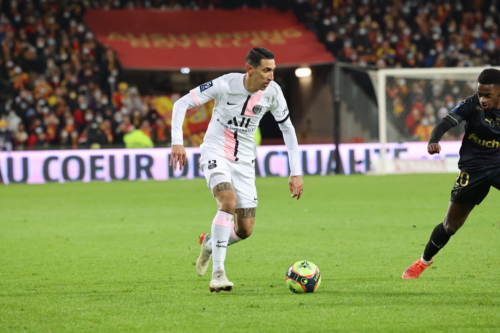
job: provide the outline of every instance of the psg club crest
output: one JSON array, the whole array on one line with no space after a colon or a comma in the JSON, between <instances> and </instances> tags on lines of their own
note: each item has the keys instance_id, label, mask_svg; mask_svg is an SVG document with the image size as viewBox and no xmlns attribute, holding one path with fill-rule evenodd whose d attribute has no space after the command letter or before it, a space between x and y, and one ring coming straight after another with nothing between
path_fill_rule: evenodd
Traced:
<instances>
[{"instance_id":1,"label":"psg club crest","mask_svg":"<svg viewBox=\"0 0 500 333\"><path fill-rule=\"evenodd\" d=\"M264 108L264 107L260 105L256 105L252 108L252 112L257 115L258 114L262 112Z\"/></svg>"}]
</instances>

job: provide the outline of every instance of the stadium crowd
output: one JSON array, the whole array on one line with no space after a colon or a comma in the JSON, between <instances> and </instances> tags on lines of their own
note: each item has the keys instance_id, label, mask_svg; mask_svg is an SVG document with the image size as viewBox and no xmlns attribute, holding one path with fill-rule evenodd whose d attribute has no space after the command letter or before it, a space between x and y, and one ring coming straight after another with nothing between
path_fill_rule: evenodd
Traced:
<instances>
[{"instance_id":1,"label":"stadium crowd","mask_svg":"<svg viewBox=\"0 0 500 333\"><path fill-rule=\"evenodd\" d=\"M370 64L380 67L426 67L499 65L500 61L500 38L498 34L500 3L494 0L425 1L421 0L296 0L288 2L273 0L202 0L70 1L65 4L52 0L0 0L0 149L44 149L50 146L79 147L101 146L123 143L123 136L139 128L157 145L165 145L170 139L169 128L151 105L143 102L137 89L122 81L122 67L114 51L100 44L85 24L83 17L87 8L119 9L150 8L170 10L276 6L282 10L292 9L300 21L313 31L338 60L364 66ZM401 79L390 83L386 89L394 104L393 121L404 123L403 131L415 139L427 140L433 125L471 89L464 83L430 81L424 85Z\"/></svg>"},{"instance_id":2,"label":"stadium crowd","mask_svg":"<svg viewBox=\"0 0 500 333\"><path fill-rule=\"evenodd\" d=\"M121 144L125 135L139 128L158 145L164 145L169 141L170 131L161 117L146 103L142 103L138 90L121 81L122 69L114 50L101 46L83 21L84 7L82 3L74 2L66 7L55 1L27 1L19 2L14 0L9 2L1 2L0 31L0 148L9 149L13 146L17 149L44 149L50 146L79 147L97 147L112 144Z\"/></svg>"},{"instance_id":3,"label":"stadium crowd","mask_svg":"<svg viewBox=\"0 0 500 333\"><path fill-rule=\"evenodd\" d=\"M319 38L338 60L364 66L373 65L379 68L409 68L495 66L500 65L500 38L498 31L500 20L500 2L496 0L459 0L455 1L393 0L367 0L303 1L298 0L294 10L296 15L310 30L315 31ZM389 104L392 108L392 122L394 126L406 140L428 141L433 128L448 112L464 98L476 91L464 81L438 80L419 80L399 78L388 82L387 93ZM443 139L456 140L461 139L462 127L458 127L447 133Z\"/></svg>"}]
</instances>

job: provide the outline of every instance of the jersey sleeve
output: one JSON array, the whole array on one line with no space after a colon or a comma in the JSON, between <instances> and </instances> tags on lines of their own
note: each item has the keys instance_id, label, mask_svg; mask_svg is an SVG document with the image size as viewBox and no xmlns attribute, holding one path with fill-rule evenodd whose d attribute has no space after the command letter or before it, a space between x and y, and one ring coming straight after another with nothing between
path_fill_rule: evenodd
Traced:
<instances>
[{"instance_id":1,"label":"jersey sleeve","mask_svg":"<svg viewBox=\"0 0 500 333\"><path fill-rule=\"evenodd\" d=\"M273 115L278 124L284 123L290 116L289 110L285 99L281 89L280 87L276 85L276 88L277 92L271 105L270 111Z\"/></svg>"},{"instance_id":2,"label":"jersey sleeve","mask_svg":"<svg viewBox=\"0 0 500 333\"><path fill-rule=\"evenodd\" d=\"M454 126L458 125L461 121L466 121L473 116L476 106L476 102L477 96L473 95L463 101L450 111L448 115L446 115L443 119L451 122Z\"/></svg>"},{"instance_id":3,"label":"jersey sleeve","mask_svg":"<svg viewBox=\"0 0 500 333\"><path fill-rule=\"evenodd\" d=\"M211 81L205 83L191 90L190 94L193 99L198 106L202 105L209 101L214 99L218 100L220 96L221 90L221 84L222 82L220 77Z\"/></svg>"},{"instance_id":4,"label":"jersey sleeve","mask_svg":"<svg viewBox=\"0 0 500 333\"><path fill-rule=\"evenodd\" d=\"M295 176L302 175L302 171L300 162L300 158L298 142L295 131L294 127L289 118L287 120L279 124L279 126L283 134L284 141L288 151L289 163L291 174L291 176Z\"/></svg>"}]
</instances>

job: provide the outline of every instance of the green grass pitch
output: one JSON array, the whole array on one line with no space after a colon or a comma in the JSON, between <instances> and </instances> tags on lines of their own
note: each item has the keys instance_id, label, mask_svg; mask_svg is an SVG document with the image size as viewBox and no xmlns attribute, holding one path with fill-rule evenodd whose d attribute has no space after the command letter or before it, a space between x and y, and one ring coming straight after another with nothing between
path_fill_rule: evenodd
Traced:
<instances>
[{"instance_id":1,"label":"green grass pitch","mask_svg":"<svg viewBox=\"0 0 500 333\"><path fill-rule=\"evenodd\" d=\"M233 292L209 293L210 274L200 277L196 275L194 264L199 251L197 236L203 232L208 232L217 207L203 180L155 182L76 183L64 184L0 186L0 332L343 332L500 332L500 193L493 188L485 201L474 210L464 226L435 259L435 263L418 280L401 280L401 273L420 256L434 226L443 220L455 174L434 175L306 177L304 197L297 201L289 198L286 178L257 179L259 204L254 234L246 241L229 247L226 265L228 277L236 284ZM295 295L286 288L284 277L289 264L302 259L313 261L322 271L322 284L315 294Z\"/></svg>"}]
</instances>

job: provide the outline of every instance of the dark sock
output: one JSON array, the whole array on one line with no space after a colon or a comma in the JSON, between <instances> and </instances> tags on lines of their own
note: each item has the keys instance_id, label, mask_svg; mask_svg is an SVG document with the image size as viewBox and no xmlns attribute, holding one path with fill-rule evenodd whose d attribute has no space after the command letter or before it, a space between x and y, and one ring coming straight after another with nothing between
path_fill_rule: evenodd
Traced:
<instances>
[{"instance_id":1,"label":"dark sock","mask_svg":"<svg viewBox=\"0 0 500 333\"><path fill-rule=\"evenodd\" d=\"M436 226L431 235L429 242L428 242L424 251L423 258L424 260L429 261L439 252L441 248L445 246L451 237L454 233L449 234L445 232L444 228L443 223Z\"/></svg>"}]
</instances>

